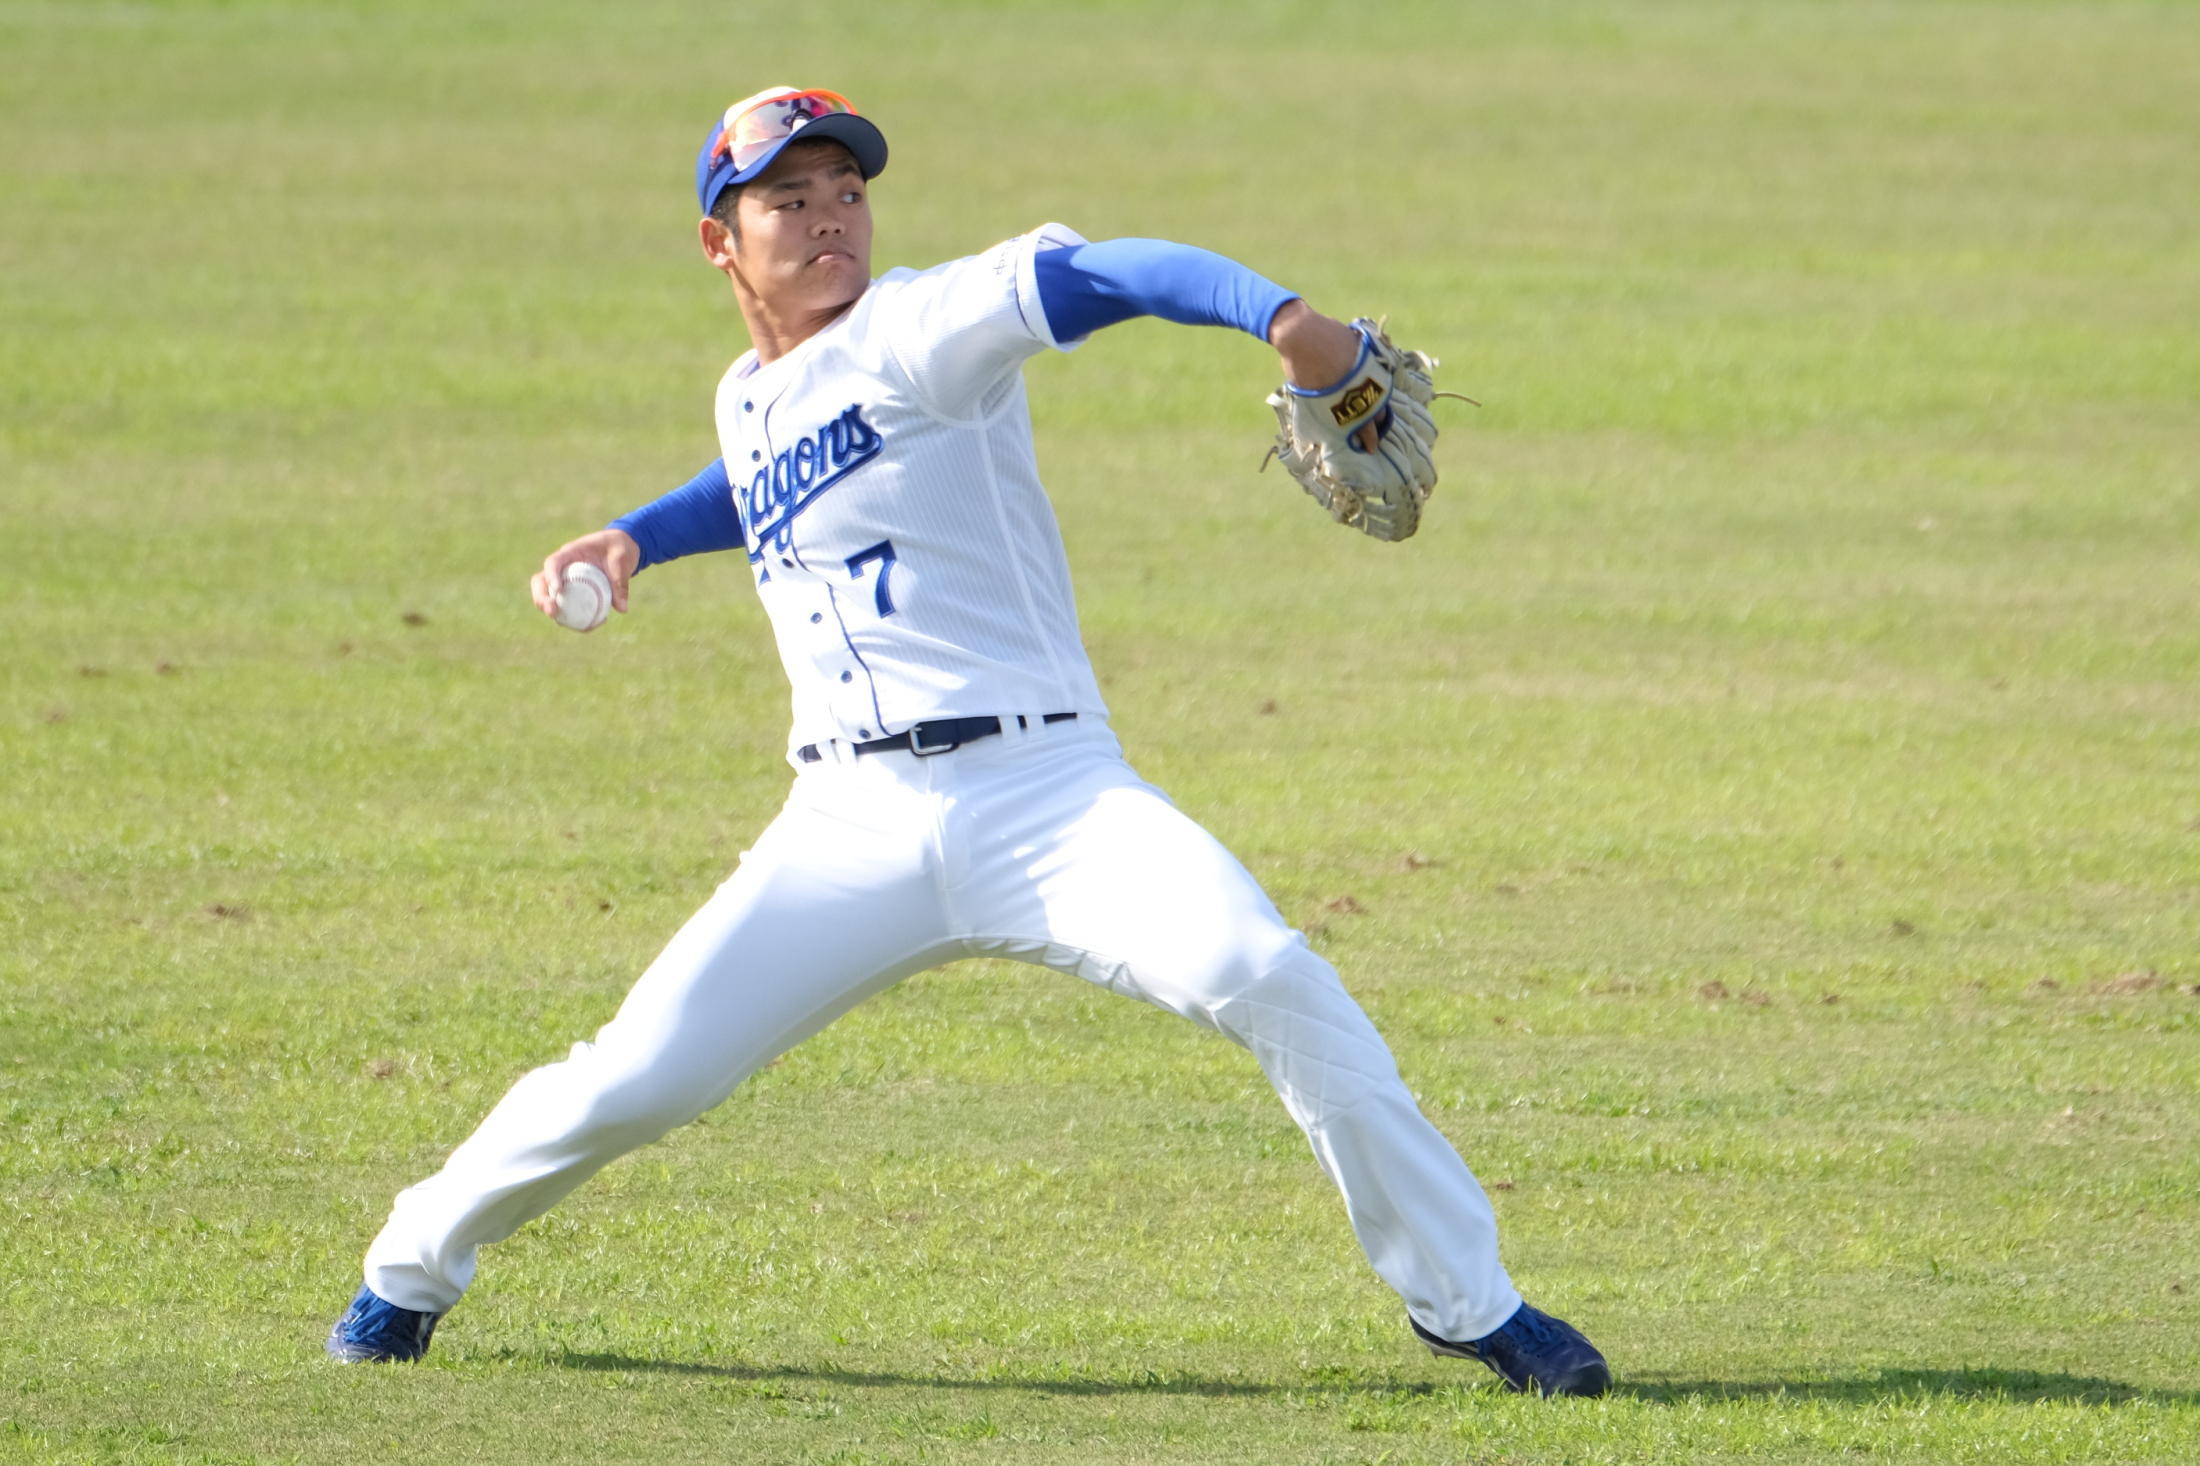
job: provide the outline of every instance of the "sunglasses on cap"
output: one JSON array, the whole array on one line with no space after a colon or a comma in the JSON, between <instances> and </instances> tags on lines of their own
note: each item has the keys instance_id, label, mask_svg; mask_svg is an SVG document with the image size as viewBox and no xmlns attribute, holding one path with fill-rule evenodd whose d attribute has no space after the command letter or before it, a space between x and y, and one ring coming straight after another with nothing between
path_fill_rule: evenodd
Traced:
<instances>
[{"instance_id":1,"label":"sunglasses on cap","mask_svg":"<svg viewBox=\"0 0 2200 1466\"><path fill-rule=\"evenodd\" d=\"M711 160L729 159L737 170L744 170L812 121L829 115L860 115L848 99L827 89L777 92L734 104L724 116L722 133L711 148Z\"/></svg>"}]
</instances>

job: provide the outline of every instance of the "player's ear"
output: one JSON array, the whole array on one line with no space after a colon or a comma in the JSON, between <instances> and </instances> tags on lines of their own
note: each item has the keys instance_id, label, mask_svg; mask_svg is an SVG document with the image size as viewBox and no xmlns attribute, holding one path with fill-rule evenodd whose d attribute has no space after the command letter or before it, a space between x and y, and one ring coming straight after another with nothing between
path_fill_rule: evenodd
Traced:
<instances>
[{"instance_id":1,"label":"player's ear","mask_svg":"<svg viewBox=\"0 0 2200 1466\"><path fill-rule=\"evenodd\" d=\"M698 229L699 241L704 255L714 267L722 271L734 266L738 242L734 231L718 219L706 215L700 219Z\"/></svg>"}]
</instances>

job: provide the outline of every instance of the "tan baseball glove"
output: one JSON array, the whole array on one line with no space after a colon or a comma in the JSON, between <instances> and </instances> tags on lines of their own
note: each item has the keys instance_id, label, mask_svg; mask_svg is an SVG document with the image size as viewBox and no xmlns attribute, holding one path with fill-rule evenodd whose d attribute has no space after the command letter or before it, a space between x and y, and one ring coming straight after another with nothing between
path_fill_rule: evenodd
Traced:
<instances>
[{"instance_id":1,"label":"tan baseball glove","mask_svg":"<svg viewBox=\"0 0 2200 1466\"><path fill-rule=\"evenodd\" d=\"M1438 432L1428 407L1436 396L1460 396L1434 390L1433 371L1439 363L1425 353L1401 350L1388 337L1381 322L1362 317L1351 323L1364 340L1359 360L1341 382L1324 391L1311 391L1285 383L1265 399L1275 411L1280 429L1270 453L1333 518L1382 541L1403 541L1419 529L1421 507L1438 480L1432 452ZM1362 445L1361 430L1372 425L1378 434L1372 449Z\"/></svg>"}]
</instances>

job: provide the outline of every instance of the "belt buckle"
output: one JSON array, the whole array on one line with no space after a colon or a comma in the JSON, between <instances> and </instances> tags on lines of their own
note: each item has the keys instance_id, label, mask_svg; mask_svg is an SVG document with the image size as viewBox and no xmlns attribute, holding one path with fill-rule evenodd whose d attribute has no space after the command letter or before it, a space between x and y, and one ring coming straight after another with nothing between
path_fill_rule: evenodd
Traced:
<instances>
[{"instance_id":1,"label":"belt buckle","mask_svg":"<svg viewBox=\"0 0 2200 1466\"><path fill-rule=\"evenodd\" d=\"M953 751L960 747L963 740L950 734L947 742L929 745L923 741L923 732L931 724L917 723L909 731L909 751L916 757L929 757Z\"/></svg>"}]
</instances>

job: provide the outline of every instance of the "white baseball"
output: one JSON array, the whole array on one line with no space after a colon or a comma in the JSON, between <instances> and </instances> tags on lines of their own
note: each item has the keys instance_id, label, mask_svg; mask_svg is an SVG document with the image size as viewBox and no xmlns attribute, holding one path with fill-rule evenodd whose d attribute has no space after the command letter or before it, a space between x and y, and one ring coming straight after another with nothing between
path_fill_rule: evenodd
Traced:
<instances>
[{"instance_id":1,"label":"white baseball","mask_svg":"<svg viewBox=\"0 0 2200 1466\"><path fill-rule=\"evenodd\" d=\"M566 567L563 584L558 593L553 617L559 625L578 632L587 632L603 624L609 614L612 603L612 586L603 571L591 563L577 562Z\"/></svg>"}]
</instances>

